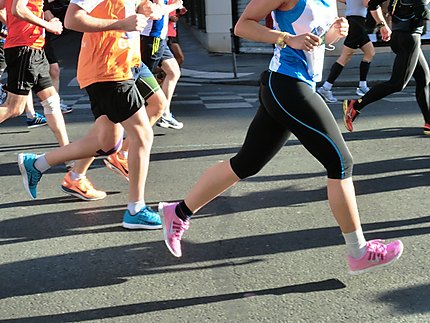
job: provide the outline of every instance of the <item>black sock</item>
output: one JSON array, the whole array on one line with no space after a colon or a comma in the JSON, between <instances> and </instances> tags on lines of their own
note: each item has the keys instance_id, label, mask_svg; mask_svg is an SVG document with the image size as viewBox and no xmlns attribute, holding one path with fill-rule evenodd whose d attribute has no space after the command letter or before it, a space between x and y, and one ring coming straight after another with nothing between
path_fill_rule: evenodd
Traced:
<instances>
[{"instance_id":1,"label":"black sock","mask_svg":"<svg viewBox=\"0 0 430 323\"><path fill-rule=\"evenodd\" d=\"M359 69L360 71L360 81L366 81L370 66L371 62L361 61Z\"/></svg>"},{"instance_id":2,"label":"black sock","mask_svg":"<svg viewBox=\"0 0 430 323\"><path fill-rule=\"evenodd\" d=\"M175 211L176 215L182 220L185 221L189 220L193 213L192 212L187 206L184 201L182 201L176 206Z\"/></svg>"},{"instance_id":3,"label":"black sock","mask_svg":"<svg viewBox=\"0 0 430 323\"><path fill-rule=\"evenodd\" d=\"M328 77L327 80L328 83L334 84L334 83L337 78L341 73L344 67L342 65L337 62L335 62L332 66Z\"/></svg>"},{"instance_id":4,"label":"black sock","mask_svg":"<svg viewBox=\"0 0 430 323\"><path fill-rule=\"evenodd\" d=\"M361 112L359 111L363 108L361 104L362 100L363 99L359 99L355 101L353 105L353 108L359 113Z\"/></svg>"}]
</instances>

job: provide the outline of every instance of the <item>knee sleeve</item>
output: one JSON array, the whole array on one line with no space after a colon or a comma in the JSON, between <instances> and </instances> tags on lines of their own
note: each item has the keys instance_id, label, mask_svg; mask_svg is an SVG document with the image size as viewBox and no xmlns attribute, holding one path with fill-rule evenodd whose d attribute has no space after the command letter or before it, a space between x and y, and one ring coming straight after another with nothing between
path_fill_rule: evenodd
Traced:
<instances>
[{"instance_id":1,"label":"knee sleeve","mask_svg":"<svg viewBox=\"0 0 430 323\"><path fill-rule=\"evenodd\" d=\"M61 114L60 102L60 98L58 94L55 94L43 101L41 103L44 109L44 114Z\"/></svg>"},{"instance_id":2,"label":"knee sleeve","mask_svg":"<svg viewBox=\"0 0 430 323\"><path fill-rule=\"evenodd\" d=\"M119 151L122 145L123 139L121 138L115 146L111 149L107 151L105 151L101 149L97 151L95 156L94 157L104 156L108 156Z\"/></svg>"}]
</instances>

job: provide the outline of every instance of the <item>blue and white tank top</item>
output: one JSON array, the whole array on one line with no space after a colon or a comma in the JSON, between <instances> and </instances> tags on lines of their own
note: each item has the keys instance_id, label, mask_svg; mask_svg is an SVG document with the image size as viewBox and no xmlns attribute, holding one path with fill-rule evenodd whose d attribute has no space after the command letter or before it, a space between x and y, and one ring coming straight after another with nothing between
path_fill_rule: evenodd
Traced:
<instances>
[{"instance_id":1,"label":"blue and white tank top","mask_svg":"<svg viewBox=\"0 0 430 323\"><path fill-rule=\"evenodd\" d=\"M147 25L141 33L142 35L160 38L162 39L166 39L168 30L169 14L164 14L160 20L155 20L149 19ZM168 0L164 0L164 4L166 5L168 4Z\"/></svg>"},{"instance_id":2,"label":"blue and white tank top","mask_svg":"<svg viewBox=\"0 0 430 323\"><path fill-rule=\"evenodd\" d=\"M362 0L348 0L347 2L346 0L346 5L345 16L360 16L365 18L367 15L367 7L364 6Z\"/></svg>"},{"instance_id":3,"label":"blue and white tank top","mask_svg":"<svg viewBox=\"0 0 430 323\"><path fill-rule=\"evenodd\" d=\"M296 6L290 10L286 11L275 10L272 14L275 29L295 35L299 35L308 32L312 32L320 36L326 33L336 18L337 14L336 0L298 0ZM278 46L275 46L274 55L269 66L270 70L304 81L315 89L315 82L321 81L324 59L325 43L310 52L294 49L288 46L282 49Z\"/></svg>"}]
</instances>

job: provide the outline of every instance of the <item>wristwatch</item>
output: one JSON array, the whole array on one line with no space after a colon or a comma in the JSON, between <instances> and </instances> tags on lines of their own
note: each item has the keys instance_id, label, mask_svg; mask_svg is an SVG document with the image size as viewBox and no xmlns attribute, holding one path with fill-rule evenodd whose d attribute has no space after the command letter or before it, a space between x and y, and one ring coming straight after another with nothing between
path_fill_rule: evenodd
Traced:
<instances>
[{"instance_id":1,"label":"wristwatch","mask_svg":"<svg viewBox=\"0 0 430 323\"><path fill-rule=\"evenodd\" d=\"M380 21L380 22L376 24L376 28L380 29L381 28L385 26L386 25L384 21Z\"/></svg>"}]
</instances>

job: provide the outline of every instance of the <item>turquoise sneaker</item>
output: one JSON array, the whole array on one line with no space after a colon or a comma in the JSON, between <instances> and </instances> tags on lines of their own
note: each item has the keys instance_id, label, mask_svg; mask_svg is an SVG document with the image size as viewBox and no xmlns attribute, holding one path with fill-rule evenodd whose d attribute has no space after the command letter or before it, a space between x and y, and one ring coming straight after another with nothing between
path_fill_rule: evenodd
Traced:
<instances>
[{"instance_id":1,"label":"turquoise sneaker","mask_svg":"<svg viewBox=\"0 0 430 323\"><path fill-rule=\"evenodd\" d=\"M33 166L38 156L36 154L22 153L18 154L18 163L19 167L23 180L24 186L27 192L32 199L35 199L37 196L37 185L41 178L43 174Z\"/></svg>"},{"instance_id":2,"label":"turquoise sneaker","mask_svg":"<svg viewBox=\"0 0 430 323\"><path fill-rule=\"evenodd\" d=\"M123 227L129 229L161 229L162 227L161 220L159 214L153 210L148 206L146 206L137 213L135 215L131 215L128 209L125 211L122 224Z\"/></svg>"}]
</instances>

